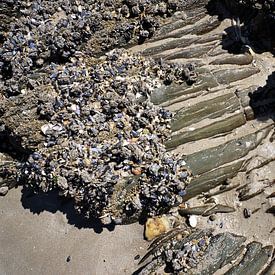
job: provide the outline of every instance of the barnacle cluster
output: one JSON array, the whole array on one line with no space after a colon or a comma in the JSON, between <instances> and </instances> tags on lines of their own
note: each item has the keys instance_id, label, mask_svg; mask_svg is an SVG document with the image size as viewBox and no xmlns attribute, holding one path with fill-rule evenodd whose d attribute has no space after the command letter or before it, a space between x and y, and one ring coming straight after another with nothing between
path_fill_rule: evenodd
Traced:
<instances>
[{"instance_id":1,"label":"barnacle cluster","mask_svg":"<svg viewBox=\"0 0 275 275\"><path fill-rule=\"evenodd\" d=\"M141 260L140 263L146 262L149 257L151 257L151 259L148 263L141 267L137 273L141 275L150 274L157 271L162 268L169 274L193 274L192 272L198 265L205 255L205 253L209 247L213 235L211 230L194 230L193 232L180 227L178 227L153 241L150 246L149 250Z\"/></svg>"},{"instance_id":2,"label":"barnacle cluster","mask_svg":"<svg viewBox=\"0 0 275 275\"><path fill-rule=\"evenodd\" d=\"M113 48L141 42L154 35L160 21L185 8L186 1L160 0L149 1L143 0L104 1L82 0L35 1L6 0L1 4L3 23L1 28L0 67L0 91L3 98L0 108L2 118L0 122L7 132L21 140L21 145L31 153L22 160L17 175L17 180L37 190L47 191L56 188L64 195L74 199L77 210L89 217L101 217L106 222L123 222L131 217L135 219L143 213L154 215L167 211L170 207L181 203L190 174L185 167L183 161L167 153L163 143L170 130L171 113L159 107L154 106L150 101L150 92L163 84L167 85L174 81L192 83L196 78L193 65L184 66L155 61L120 50L109 51ZM19 109L20 113L18 118L13 120L13 114L17 115ZM14 20L9 20L9 13L13 14ZM24 123L29 124L24 130Z\"/></svg>"},{"instance_id":3,"label":"barnacle cluster","mask_svg":"<svg viewBox=\"0 0 275 275\"><path fill-rule=\"evenodd\" d=\"M119 223L125 218L136 217L145 211L148 215L155 215L163 212L175 205L181 203L186 183L190 175L183 160L178 159L166 152L164 141L170 131L169 123L172 116L170 112L164 109L153 105L150 101L150 94L152 90L167 82L167 78L180 82L186 81L186 76L194 75L193 66L186 66L170 65L145 58L139 55L134 55L122 50L113 50L102 59L94 64L80 59L62 66L52 65L47 68L47 73L42 76L40 81L48 83L54 91L55 96L42 98L37 106L38 119L47 122L40 128L45 138L19 170L18 179L33 187L47 191L57 187L65 195L74 198L77 210L89 217L100 217L105 215ZM35 89L42 93L41 86L37 85ZM23 144L28 148L28 140Z\"/></svg>"},{"instance_id":4,"label":"barnacle cluster","mask_svg":"<svg viewBox=\"0 0 275 275\"><path fill-rule=\"evenodd\" d=\"M179 240L170 242L163 247L161 251L162 257L164 257L166 264L171 264L173 273L177 273L181 271L187 272L190 269L195 267L199 262L201 257L208 246L210 238L206 235L195 238L190 238L190 240L184 242L184 246Z\"/></svg>"},{"instance_id":5,"label":"barnacle cluster","mask_svg":"<svg viewBox=\"0 0 275 275\"><path fill-rule=\"evenodd\" d=\"M86 0L31 1L17 0L5 0L0 3L2 22L0 38L0 89L10 96L19 94L21 90L33 86L27 75L39 68L46 66L52 62L60 64L67 62L71 56L76 56L78 51L86 52L90 55L98 55L105 51L131 43L142 42L153 35L158 27L160 21L165 17L170 16L176 11L184 8L186 2L170 0L162 1L156 0L152 1L140 0L121 0L117 1L109 0L100 1ZM9 20L12 13L14 20Z\"/></svg>"}]
</instances>

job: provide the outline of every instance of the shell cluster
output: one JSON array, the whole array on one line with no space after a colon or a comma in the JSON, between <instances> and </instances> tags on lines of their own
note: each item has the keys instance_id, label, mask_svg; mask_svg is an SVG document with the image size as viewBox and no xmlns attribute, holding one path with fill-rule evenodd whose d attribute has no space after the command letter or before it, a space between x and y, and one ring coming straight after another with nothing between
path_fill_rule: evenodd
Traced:
<instances>
[{"instance_id":1,"label":"shell cluster","mask_svg":"<svg viewBox=\"0 0 275 275\"><path fill-rule=\"evenodd\" d=\"M161 85L167 85L174 81L192 83L197 78L193 64L185 66L165 63L161 60L157 62L122 50L109 51L113 48L141 42L153 36L160 22L177 11L185 8L186 1L155 1L137 0L113 1L74 0L40 1L3 0L3 24L1 28L0 67L0 91L7 105L0 107L4 114L10 104L19 110L23 103L32 104L22 116L21 128L12 133L22 140L22 146L31 152L27 160L22 162L17 172L17 180L39 190L47 191L57 187L63 195L73 198L78 211L89 217L100 217L107 223L114 221L120 223L132 218L136 220L141 214L154 215L167 211L170 207L181 203L190 174L183 161L167 153L163 143L170 131L171 113L159 107L154 106L150 101L150 92ZM28 121L27 114L32 122L29 131L22 128L23 121ZM17 19L8 21L9 12ZM13 126L9 125L5 131L12 131ZM35 109L34 113L28 111Z\"/></svg>"},{"instance_id":2,"label":"shell cluster","mask_svg":"<svg viewBox=\"0 0 275 275\"><path fill-rule=\"evenodd\" d=\"M184 244L183 246L180 246L180 241L172 241L167 244L161 250L156 253L157 254L161 253L162 257L164 257L166 265L171 265L173 273L186 272L190 269L196 267L200 260L204 252L208 246L210 242L210 237L206 235L196 239L192 239Z\"/></svg>"},{"instance_id":3,"label":"shell cluster","mask_svg":"<svg viewBox=\"0 0 275 275\"><path fill-rule=\"evenodd\" d=\"M180 204L185 193L185 187L190 175L184 161L173 156L167 152L163 143L170 131L170 122L172 115L169 111L153 105L150 101L150 94L152 90L172 80L183 83L189 75L194 73L192 65L188 66L173 65L147 59L139 55L134 55L122 50L114 50L93 64L94 59L85 58L85 62L80 59L62 66L51 64L40 78L40 82L47 83L53 96L41 96L37 108L38 120L45 121L40 130L44 137L43 141L22 165L18 174L18 180L36 189L47 191L57 187L64 196L74 197L76 209L88 217L104 217L106 222L114 221L120 223L129 218L139 216L144 212L151 216L163 213L173 206ZM38 85L33 89L42 94L48 92ZM24 140L24 147L30 147L28 140Z\"/></svg>"},{"instance_id":4,"label":"shell cluster","mask_svg":"<svg viewBox=\"0 0 275 275\"><path fill-rule=\"evenodd\" d=\"M149 250L141 260L139 263L148 262L140 268L137 273L141 275L156 273L159 271L164 269L168 274L192 274L201 261L204 260L205 255L211 244L213 235L211 230L188 230L183 228L177 227L154 240L150 245Z\"/></svg>"},{"instance_id":5,"label":"shell cluster","mask_svg":"<svg viewBox=\"0 0 275 275\"><path fill-rule=\"evenodd\" d=\"M1 26L0 43L0 89L4 91L6 95L11 96L19 94L21 90L33 86L28 74L51 63L63 64L69 61L70 57L77 56L79 51L85 52L90 55L97 55L108 50L131 43L142 42L148 38L152 37L158 27L160 21L164 18L170 16L176 11L184 8L186 1L178 1L170 0L162 1L130 0L120 1L106 0L102 1L86 0L31 1L17 0L3 0L0 9L3 13L2 17L3 26ZM9 20L11 13L16 20Z\"/></svg>"}]
</instances>

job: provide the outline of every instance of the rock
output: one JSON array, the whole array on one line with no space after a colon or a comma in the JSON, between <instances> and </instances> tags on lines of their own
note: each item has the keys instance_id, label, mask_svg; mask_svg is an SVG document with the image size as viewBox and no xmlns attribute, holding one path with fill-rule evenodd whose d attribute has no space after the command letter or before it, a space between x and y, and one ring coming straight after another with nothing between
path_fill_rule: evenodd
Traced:
<instances>
[{"instance_id":1,"label":"rock","mask_svg":"<svg viewBox=\"0 0 275 275\"><path fill-rule=\"evenodd\" d=\"M269 265L268 265L266 269L262 271L261 275L274 275L275 273L275 260L273 259Z\"/></svg>"},{"instance_id":2,"label":"rock","mask_svg":"<svg viewBox=\"0 0 275 275\"><path fill-rule=\"evenodd\" d=\"M145 226L145 238L149 241L150 241L171 229L171 226L169 220L166 216L165 216L158 218L149 218L146 223Z\"/></svg>"},{"instance_id":3,"label":"rock","mask_svg":"<svg viewBox=\"0 0 275 275\"><path fill-rule=\"evenodd\" d=\"M267 246L262 248L262 244L261 244L257 242L253 242L247 245L247 250L241 262L237 265L233 266L230 270L225 273L227 275L232 275L247 274L251 272L251 274L258 274L259 271L263 269L264 266L272 255L273 247L271 246Z\"/></svg>"},{"instance_id":4,"label":"rock","mask_svg":"<svg viewBox=\"0 0 275 275\"><path fill-rule=\"evenodd\" d=\"M249 209L245 208L243 212L245 218L249 218L252 214L252 211Z\"/></svg>"},{"instance_id":5,"label":"rock","mask_svg":"<svg viewBox=\"0 0 275 275\"><path fill-rule=\"evenodd\" d=\"M7 186L4 186L0 187L0 194L1 196L5 196L8 192L9 188Z\"/></svg>"},{"instance_id":6,"label":"rock","mask_svg":"<svg viewBox=\"0 0 275 275\"><path fill-rule=\"evenodd\" d=\"M215 221L216 219L216 215L213 214L209 216L209 220L211 221Z\"/></svg>"},{"instance_id":7,"label":"rock","mask_svg":"<svg viewBox=\"0 0 275 275\"><path fill-rule=\"evenodd\" d=\"M141 262L142 262L152 256L152 260L146 265L140 268L137 274L151 274L167 268L169 266L169 274L179 274L188 270L188 274L212 274L241 255L244 249L244 243L246 239L244 237L235 235L228 232L212 236L212 230L197 230L187 231L182 228L175 228L162 237L158 238L150 245L149 250L146 255L142 258ZM177 238L179 232L183 232L181 238Z\"/></svg>"},{"instance_id":8,"label":"rock","mask_svg":"<svg viewBox=\"0 0 275 275\"><path fill-rule=\"evenodd\" d=\"M188 220L189 224L192 228L195 228L197 225L197 216L193 215L191 215Z\"/></svg>"},{"instance_id":9,"label":"rock","mask_svg":"<svg viewBox=\"0 0 275 275\"><path fill-rule=\"evenodd\" d=\"M193 274L203 275L212 274L216 271L221 268L232 260L236 259L236 258L241 252L243 250L241 246L245 240L245 237L239 236L226 232L227 233L218 234L214 236L211 240L210 244L204 254L203 257L198 264L193 270Z\"/></svg>"}]
</instances>

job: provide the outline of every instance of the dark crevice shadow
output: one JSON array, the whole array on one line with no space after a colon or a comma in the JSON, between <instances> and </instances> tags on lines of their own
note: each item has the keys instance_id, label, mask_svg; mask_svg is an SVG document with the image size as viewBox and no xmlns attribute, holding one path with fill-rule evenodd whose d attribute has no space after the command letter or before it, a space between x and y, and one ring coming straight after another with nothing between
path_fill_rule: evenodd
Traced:
<instances>
[{"instance_id":1,"label":"dark crevice shadow","mask_svg":"<svg viewBox=\"0 0 275 275\"><path fill-rule=\"evenodd\" d=\"M116 225L112 224L107 226L102 224L99 219L88 219L82 215L81 215L74 210L73 200L62 197L58 195L58 190L50 191L46 193L42 192L37 194L27 187L23 186L22 191L21 203L24 209L29 209L31 213L39 215L41 212L47 211L51 213L55 213L59 211L65 215L70 225L73 225L79 229L86 228L93 229L95 233L101 233L105 227L109 231L113 231Z\"/></svg>"},{"instance_id":2,"label":"dark crevice shadow","mask_svg":"<svg viewBox=\"0 0 275 275\"><path fill-rule=\"evenodd\" d=\"M239 27L235 26L231 26L225 29L225 33L222 38L221 43L222 48L231 54L238 54L246 52L250 47L256 54L261 54L265 52L269 52L275 56L275 19L269 14L255 8L245 6L237 4L237 1L231 0L210 0L206 7L210 16L218 16L220 21L227 19L234 19L235 23L239 20ZM253 109L254 118L260 121L265 121L270 118L274 120L275 114L275 72L273 72L267 79L266 85L263 86L248 94L249 98L249 106Z\"/></svg>"},{"instance_id":3,"label":"dark crevice shadow","mask_svg":"<svg viewBox=\"0 0 275 275\"><path fill-rule=\"evenodd\" d=\"M18 161L23 161L27 160L32 151L24 148L21 144L22 142L22 138L16 135L10 130L6 127L5 126L0 124L0 152L6 154L10 156L14 159Z\"/></svg>"},{"instance_id":4,"label":"dark crevice shadow","mask_svg":"<svg viewBox=\"0 0 275 275\"><path fill-rule=\"evenodd\" d=\"M233 5L228 5L227 1L214 0L210 0L206 6L207 11L209 15L214 16L218 16L219 21L222 21L226 19L230 19L231 20L236 18L240 18L240 22L241 22L245 19L242 18L243 11L241 9L238 11L234 11L234 7L230 7ZM235 54L239 54L241 51L242 47L242 43L236 35L236 28L232 26L230 26L224 30L224 34L225 33L222 37L221 43L222 49L223 49L229 52L227 53ZM243 26L241 29L242 33L243 31Z\"/></svg>"},{"instance_id":5,"label":"dark crevice shadow","mask_svg":"<svg viewBox=\"0 0 275 275\"><path fill-rule=\"evenodd\" d=\"M243 52L244 52L244 46L243 42L239 40L236 36L234 27L229 27L224 30L226 33L226 35L223 35L222 42L221 41L222 47L222 49L226 50L228 53L233 54L239 54ZM241 32L242 30L244 28L241 28Z\"/></svg>"},{"instance_id":6,"label":"dark crevice shadow","mask_svg":"<svg viewBox=\"0 0 275 275\"><path fill-rule=\"evenodd\" d=\"M223 49L233 54L238 54L244 52L244 46L247 45L253 49L253 51L260 54L264 52L271 52L275 57L275 37L274 33L275 25L275 20L271 14L267 14L255 8L249 8L238 4L233 0L226 0L222 1L218 0L210 0L206 6L208 14L212 16L218 16L219 20L232 19L240 21L240 25L239 30L236 26L232 26L224 30L226 34L223 37L221 43ZM239 32L245 41L242 41L236 32Z\"/></svg>"},{"instance_id":7,"label":"dark crevice shadow","mask_svg":"<svg viewBox=\"0 0 275 275\"><path fill-rule=\"evenodd\" d=\"M255 119L259 120L260 121L265 121L270 118L274 120L275 120L275 72L272 73L272 74L268 76L267 81L265 86L261 87L260 87L252 93L249 93L249 97L250 99L249 104L253 111Z\"/></svg>"},{"instance_id":8,"label":"dark crevice shadow","mask_svg":"<svg viewBox=\"0 0 275 275\"><path fill-rule=\"evenodd\" d=\"M225 19L232 19L232 15L234 15L234 18L239 17L241 22L247 23L251 21L254 17L256 17L259 11L257 9L253 9L253 8L249 9L243 6L239 5L238 6L234 0L210 0L206 6L207 11L209 15L214 16L218 16L218 19L221 21Z\"/></svg>"}]
</instances>

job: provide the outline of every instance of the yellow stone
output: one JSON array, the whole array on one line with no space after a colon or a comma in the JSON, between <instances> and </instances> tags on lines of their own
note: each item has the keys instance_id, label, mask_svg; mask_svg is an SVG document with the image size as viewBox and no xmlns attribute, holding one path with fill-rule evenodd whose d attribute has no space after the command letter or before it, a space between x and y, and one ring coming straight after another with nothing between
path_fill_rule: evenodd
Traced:
<instances>
[{"instance_id":1,"label":"yellow stone","mask_svg":"<svg viewBox=\"0 0 275 275\"><path fill-rule=\"evenodd\" d=\"M168 231L169 231L170 227L171 227L170 224L169 219L165 216L162 217L150 218L149 218L146 223L145 226L145 238L149 241Z\"/></svg>"}]
</instances>

